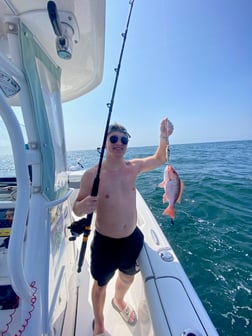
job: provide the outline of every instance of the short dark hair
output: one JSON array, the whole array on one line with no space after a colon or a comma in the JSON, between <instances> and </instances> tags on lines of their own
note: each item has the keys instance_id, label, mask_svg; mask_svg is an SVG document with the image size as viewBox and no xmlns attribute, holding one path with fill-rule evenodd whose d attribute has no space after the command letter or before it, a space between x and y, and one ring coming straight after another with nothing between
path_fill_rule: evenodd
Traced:
<instances>
[{"instance_id":1,"label":"short dark hair","mask_svg":"<svg viewBox=\"0 0 252 336\"><path fill-rule=\"evenodd\" d=\"M107 134L109 135L110 133L115 132L120 132L124 134L129 138L131 137L127 130L123 125L117 123L113 123L115 124L112 124L109 126Z\"/></svg>"}]
</instances>

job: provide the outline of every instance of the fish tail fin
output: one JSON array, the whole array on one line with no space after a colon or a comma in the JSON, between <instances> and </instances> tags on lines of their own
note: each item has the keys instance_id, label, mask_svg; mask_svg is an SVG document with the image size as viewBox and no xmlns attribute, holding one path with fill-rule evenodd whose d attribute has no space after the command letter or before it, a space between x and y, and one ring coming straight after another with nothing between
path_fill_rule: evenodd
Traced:
<instances>
[{"instance_id":1,"label":"fish tail fin","mask_svg":"<svg viewBox=\"0 0 252 336\"><path fill-rule=\"evenodd\" d=\"M169 205L164 211L163 214L164 215L170 216L174 221L175 217L175 208Z\"/></svg>"}]
</instances>

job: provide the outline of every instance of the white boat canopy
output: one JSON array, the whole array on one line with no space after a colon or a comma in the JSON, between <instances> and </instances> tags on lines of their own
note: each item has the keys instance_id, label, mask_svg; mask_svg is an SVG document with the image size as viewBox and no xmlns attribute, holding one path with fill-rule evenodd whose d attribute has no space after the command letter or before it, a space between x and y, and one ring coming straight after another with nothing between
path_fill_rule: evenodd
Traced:
<instances>
[{"instance_id":1,"label":"white boat canopy","mask_svg":"<svg viewBox=\"0 0 252 336\"><path fill-rule=\"evenodd\" d=\"M19 18L36 37L45 53L49 55L55 63L62 70L61 81L61 98L63 102L69 101L82 95L90 91L101 82L103 73L104 51L105 19L105 0L86 0L78 1L58 0L57 4L60 9L58 12L60 21L62 25L69 33L71 49L71 59L61 59L57 52L56 37L47 10L47 1L41 0L32 1L16 0L0 1L0 47L1 51L8 55L12 54L9 49L10 47L8 37L11 34L16 34ZM18 106L18 102L13 99L12 103ZM15 64L17 60L12 60Z\"/></svg>"}]
</instances>

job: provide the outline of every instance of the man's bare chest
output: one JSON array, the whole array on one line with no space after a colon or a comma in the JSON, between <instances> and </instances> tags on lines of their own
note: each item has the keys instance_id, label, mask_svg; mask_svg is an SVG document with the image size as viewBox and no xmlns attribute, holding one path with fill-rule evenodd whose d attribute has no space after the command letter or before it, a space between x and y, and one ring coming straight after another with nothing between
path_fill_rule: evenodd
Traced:
<instances>
[{"instance_id":1,"label":"man's bare chest","mask_svg":"<svg viewBox=\"0 0 252 336\"><path fill-rule=\"evenodd\" d=\"M136 179L134 175L129 173L125 174L118 172L106 172L102 174L101 175L99 193L100 196L105 195L119 195L124 194L124 195L133 191L135 191L135 179Z\"/></svg>"}]
</instances>

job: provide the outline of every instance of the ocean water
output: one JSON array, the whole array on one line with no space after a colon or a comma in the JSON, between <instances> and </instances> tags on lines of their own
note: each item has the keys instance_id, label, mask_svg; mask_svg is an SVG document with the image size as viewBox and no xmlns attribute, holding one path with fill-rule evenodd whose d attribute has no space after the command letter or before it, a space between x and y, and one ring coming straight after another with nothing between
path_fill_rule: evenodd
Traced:
<instances>
[{"instance_id":1,"label":"ocean water","mask_svg":"<svg viewBox=\"0 0 252 336\"><path fill-rule=\"evenodd\" d=\"M162 202L163 189L157 186L162 180L165 165L153 171L141 174L137 181L137 188L141 192L154 215L173 248L204 305L218 331L221 336L252 336L252 299L251 295L252 287L252 141L235 141L197 144L171 145L171 154L169 163L176 169L185 185L182 202L176 206L176 218L173 226L168 217L162 215L165 206ZM77 151L68 153L68 165L76 165L78 160L86 169L98 162L99 154L94 151ZM156 147L141 147L137 148L129 148L126 158L143 157L154 154Z\"/></svg>"},{"instance_id":2,"label":"ocean water","mask_svg":"<svg viewBox=\"0 0 252 336\"><path fill-rule=\"evenodd\" d=\"M238 141L234 142L224 142L178 145L171 145L171 154L169 163L176 169L185 185L182 202L176 206L176 218L173 226L168 217L162 215L165 206L162 202L163 189L157 187L163 178L163 173L165 165L150 172L141 174L137 180L137 188L141 192L179 259L218 331L221 336L252 336L252 181L252 141ZM67 156L68 168L80 164L87 168L98 163L99 155L95 149L87 151L69 151ZM129 148L125 158L143 157L154 154L156 147L147 147ZM8 155L1 156L0 176L13 176L14 166Z\"/></svg>"}]
</instances>

